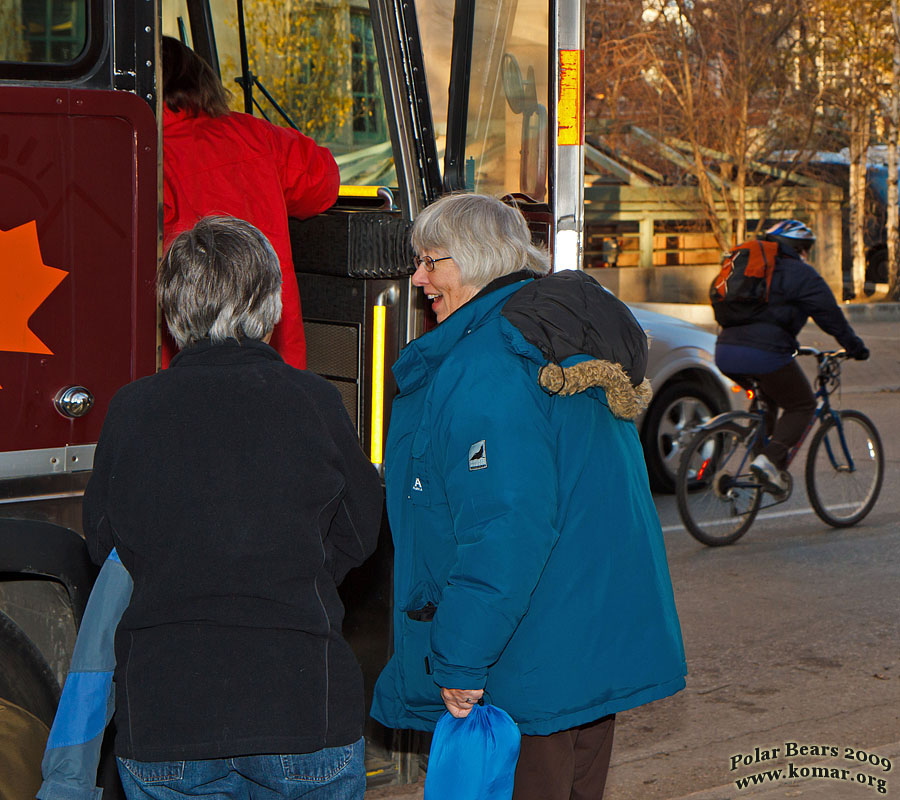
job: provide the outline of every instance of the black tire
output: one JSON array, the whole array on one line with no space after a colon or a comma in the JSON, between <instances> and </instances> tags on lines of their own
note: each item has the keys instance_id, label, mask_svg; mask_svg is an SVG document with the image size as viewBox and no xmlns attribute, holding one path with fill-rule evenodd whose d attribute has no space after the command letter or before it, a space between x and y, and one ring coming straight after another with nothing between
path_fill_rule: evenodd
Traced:
<instances>
[{"instance_id":1,"label":"black tire","mask_svg":"<svg viewBox=\"0 0 900 800\"><path fill-rule=\"evenodd\" d=\"M688 381L678 381L663 388L653 399L644 422L642 440L651 488L656 492L671 493L675 491L677 473L684 442L681 435L684 431L698 426L717 414L721 410L721 404L704 388Z\"/></svg>"},{"instance_id":2,"label":"black tire","mask_svg":"<svg viewBox=\"0 0 900 800\"><path fill-rule=\"evenodd\" d=\"M861 412L850 410L838 412L847 448L842 446L838 428L833 418L829 418L819 426L811 441L807 458L805 475L808 498L816 514L825 522L834 527L848 527L856 524L866 517L875 505L882 486L884 471L884 453L879 434L871 420ZM847 457L848 452L854 466L851 471Z\"/></svg>"},{"instance_id":3,"label":"black tire","mask_svg":"<svg viewBox=\"0 0 900 800\"><path fill-rule=\"evenodd\" d=\"M761 488L748 469L751 458L746 445L748 429L732 423L723 423L692 437L682 456L676 483L676 497L680 516L687 530L695 539L708 546L721 546L733 544L749 529L759 510L762 492Z\"/></svg>"},{"instance_id":4,"label":"black tire","mask_svg":"<svg viewBox=\"0 0 900 800\"><path fill-rule=\"evenodd\" d=\"M59 686L50 668L37 648L18 626L7 616L0 611L0 699L7 700L31 713L49 727L52 723L59 697Z\"/></svg>"}]
</instances>

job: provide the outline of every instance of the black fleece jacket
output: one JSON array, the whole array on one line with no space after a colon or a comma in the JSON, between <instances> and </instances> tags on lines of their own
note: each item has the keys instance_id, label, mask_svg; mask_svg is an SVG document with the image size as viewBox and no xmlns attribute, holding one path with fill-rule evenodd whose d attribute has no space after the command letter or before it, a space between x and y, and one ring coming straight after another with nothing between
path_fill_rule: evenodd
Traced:
<instances>
[{"instance_id":1,"label":"black fleece jacket","mask_svg":"<svg viewBox=\"0 0 900 800\"><path fill-rule=\"evenodd\" d=\"M134 581L134 592L116 633L116 754L143 761L188 760L258 754L302 753L350 743L360 738L365 714L360 668L341 633L343 610L336 588L348 570L374 551L382 514L383 495L377 474L362 452L337 391L321 377L287 366L273 349L258 341L230 341L221 345L200 344L177 355L169 369L122 388L111 403L96 452L94 470L84 498L84 530L93 559L100 564L114 545Z\"/></svg>"},{"instance_id":2,"label":"black fleece jacket","mask_svg":"<svg viewBox=\"0 0 900 800\"><path fill-rule=\"evenodd\" d=\"M749 324L725 328L720 332L718 340L722 344L741 345L778 353L793 353L798 347L797 336L810 317L825 332L834 337L851 356L864 349L864 343L855 333L838 305L830 288L821 275L792 248L780 245L770 288L768 307L760 319Z\"/></svg>"}]
</instances>

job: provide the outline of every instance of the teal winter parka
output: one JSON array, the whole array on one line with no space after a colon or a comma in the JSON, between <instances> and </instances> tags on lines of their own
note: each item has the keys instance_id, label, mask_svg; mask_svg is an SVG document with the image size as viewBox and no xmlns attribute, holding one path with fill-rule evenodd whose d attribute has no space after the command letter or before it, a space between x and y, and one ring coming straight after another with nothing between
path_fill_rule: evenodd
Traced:
<instances>
[{"instance_id":1,"label":"teal winter parka","mask_svg":"<svg viewBox=\"0 0 900 800\"><path fill-rule=\"evenodd\" d=\"M394 654L376 684L371 715L388 727L431 730L444 710L439 688L485 689L485 700L509 712L524 734L547 735L673 694L685 686L684 652L659 521L652 500L635 420L650 398L645 374L647 339L626 307L580 271L531 281L519 274L496 281L430 332L408 345L393 368L399 391L393 404L385 459L388 512L395 545L394 596Z\"/></svg>"}]
</instances>

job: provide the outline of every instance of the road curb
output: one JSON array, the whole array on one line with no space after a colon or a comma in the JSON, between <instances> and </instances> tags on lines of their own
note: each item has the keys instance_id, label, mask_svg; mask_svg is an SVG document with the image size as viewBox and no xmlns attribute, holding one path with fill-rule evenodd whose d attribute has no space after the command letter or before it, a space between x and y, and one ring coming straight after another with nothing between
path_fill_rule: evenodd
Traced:
<instances>
[{"instance_id":1,"label":"road curb","mask_svg":"<svg viewBox=\"0 0 900 800\"><path fill-rule=\"evenodd\" d=\"M841 308L851 322L887 322L900 320L900 302L876 302L874 303L847 303L841 304Z\"/></svg>"},{"instance_id":2,"label":"road curb","mask_svg":"<svg viewBox=\"0 0 900 800\"><path fill-rule=\"evenodd\" d=\"M628 305L642 308L675 317L700 326L716 326L710 304L671 303L655 302L633 302ZM900 302L874 302L872 303L841 303L840 307L851 322L883 322L900 321Z\"/></svg>"}]
</instances>

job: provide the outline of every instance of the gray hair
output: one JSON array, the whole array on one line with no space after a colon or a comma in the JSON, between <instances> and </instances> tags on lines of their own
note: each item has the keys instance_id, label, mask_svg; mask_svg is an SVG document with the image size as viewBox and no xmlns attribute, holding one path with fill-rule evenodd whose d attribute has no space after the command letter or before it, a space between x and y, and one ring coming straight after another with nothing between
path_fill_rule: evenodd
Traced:
<instances>
[{"instance_id":1,"label":"gray hair","mask_svg":"<svg viewBox=\"0 0 900 800\"><path fill-rule=\"evenodd\" d=\"M227 339L261 339L271 332L282 313L281 287L282 277L277 256L268 240L257 228L245 221L230 217L204 217L191 229L180 234L173 240L159 266L157 274L157 297L171 334L181 349L208 337L214 343L221 343Z\"/></svg>"},{"instance_id":2,"label":"gray hair","mask_svg":"<svg viewBox=\"0 0 900 800\"><path fill-rule=\"evenodd\" d=\"M549 268L549 260L546 252L534 245L526 221L518 209L505 204L496 198L484 195L458 193L444 196L429 206L415 218L411 235L411 244L416 251L433 250L444 251L453 258L460 270L462 285L483 287L498 277L525 269L544 274Z\"/></svg>"}]
</instances>

